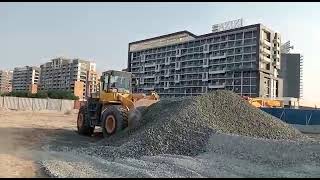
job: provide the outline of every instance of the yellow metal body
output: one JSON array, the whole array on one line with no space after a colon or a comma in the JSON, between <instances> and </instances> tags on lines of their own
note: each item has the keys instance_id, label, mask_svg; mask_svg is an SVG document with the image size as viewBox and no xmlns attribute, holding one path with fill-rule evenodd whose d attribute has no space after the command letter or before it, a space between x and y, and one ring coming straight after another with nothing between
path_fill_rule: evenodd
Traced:
<instances>
[{"instance_id":1,"label":"yellow metal body","mask_svg":"<svg viewBox=\"0 0 320 180\"><path fill-rule=\"evenodd\" d=\"M128 109L126 110L130 110L134 108L133 97L131 93L126 93L112 92L100 91L99 100L102 104L120 104L125 107Z\"/></svg>"},{"instance_id":2,"label":"yellow metal body","mask_svg":"<svg viewBox=\"0 0 320 180\"><path fill-rule=\"evenodd\" d=\"M94 98L99 100L99 101L103 106L104 107L108 105L121 105L127 109L129 111L135 108L135 104L133 104L141 99L156 100L155 103L158 99L159 101L159 95L154 91L150 91L150 95L140 94L139 93L135 94L131 92L131 87L127 90L123 90L120 92L118 92L117 87L113 88L108 84L104 84L104 82L101 82L100 87L100 91L94 95L92 95L92 97L94 96ZM131 73L125 72L120 72L120 75L126 74L128 74L123 76L124 77L131 78L133 76L127 76ZM111 70L108 75L111 77L115 71ZM102 75L101 79L105 79L104 75L103 77ZM108 87L106 88L104 90L104 87Z\"/></svg>"},{"instance_id":3,"label":"yellow metal body","mask_svg":"<svg viewBox=\"0 0 320 180\"><path fill-rule=\"evenodd\" d=\"M284 107L284 104L282 100L269 99L259 98L249 98L248 100L250 104L251 104L256 107L280 107L278 108Z\"/></svg>"}]
</instances>

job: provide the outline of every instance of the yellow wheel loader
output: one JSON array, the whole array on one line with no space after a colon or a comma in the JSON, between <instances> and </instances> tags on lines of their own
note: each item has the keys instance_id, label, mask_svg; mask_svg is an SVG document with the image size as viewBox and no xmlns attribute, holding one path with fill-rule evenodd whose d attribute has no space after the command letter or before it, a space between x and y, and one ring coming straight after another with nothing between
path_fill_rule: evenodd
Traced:
<instances>
[{"instance_id":1,"label":"yellow wheel loader","mask_svg":"<svg viewBox=\"0 0 320 180\"><path fill-rule=\"evenodd\" d=\"M283 108L284 106L284 102L281 100L274 99L262 98L252 98L245 96L241 97L244 98L246 100L252 105L258 108L268 107L269 108Z\"/></svg>"},{"instance_id":2,"label":"yellow wheel loader","mask_svg":"<svg viewBox=\"0 0 320 180\"><path fill-rule=\"evenodd\" d=\"M102 73L100 84L100 91L96 93L91 95L91 97L87 99L86 103L80 107L78 115L77 124L78 133L82 135L86 135L91 136L93 133L96 126L100 126L102 130L104 137L108 137L118 132L123 130L132 124L140 118L140 112L136 110L138 106L148 106L158 101L160 96L155 92L151 92L150 95L140 94L133 94L131 88L132 80L135 80L130 72L110 70Z\"/></svg>"}]
</instances>

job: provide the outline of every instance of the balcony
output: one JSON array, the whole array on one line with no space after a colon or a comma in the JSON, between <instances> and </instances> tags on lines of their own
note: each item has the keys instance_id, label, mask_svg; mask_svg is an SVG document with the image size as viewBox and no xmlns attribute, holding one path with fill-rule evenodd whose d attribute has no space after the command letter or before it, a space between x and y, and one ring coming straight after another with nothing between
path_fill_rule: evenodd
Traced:
<instances>
[{"instance_id":1,"label":"balcony","mask_svg":"<svg viewBox=\"0 0 320 180\"><path fill-rule=\"evenodd\" d=\"M210 56L209 58L210 60L217 59L226 58L226 52L225 54L216 56Z\"/></svg>"},{"instance_id":2,"label":"balcony","mask_svg":"<svg viewBox=\"0 0 320 180\"><path fill-rule=\"evenodd\" d=\"M141 55L141 62L145 62L145 55Z\"/></svg>"},{"instance_id":3,"label":"balcony","mask_svg":"<svg viewBox=\"0 0 320 180\"><path fill-rule=\"evenodd\" d=\"M280 39L273 39L273 42L276 43L280 43Z\"/></svg>"},{"instance_id":4,"label":"balcony","mask_svg":"<svg viewBox=\"0 0 320 180\"><path fill-rule=\"evenodd\" d=\"M267 55L270 55L271 53L271 51L266 48L265 49L264 47L262 52Z\"/></svg>"},{"instance_id":5,"label":"balcony","mask_svg":"<svg viewBox=\"0 0 320 180\"><path fill-rule=\"evenodd\" d=\"M157 84L161 83L160 82L159 78L155 78L155 79L154 83Z\"/></svg>"},{"instance_id":6,"label":"balcony","mask_svg":"<svg viewBox=\"0 0 320 180\"><path fill-rule=\"evenodd\" d=\"M280 68L280 62L278 61L273 61L272 63L274 66L275 64L277 68Z\"/></svg>"},{"instance_id":7,"label":"balcony","mask_svg":"<svg viewBox=\"0 0 320 180\"><path fill-rule=\"evenodd\" d=\"M146 64L143 66L148 67L153 67L157 65L154 63L149 63L151 64Z\"/></svg>"},{"instance_id":8,"label":"balcony","mask_svg":"<svg viewBox=\"0 0 320 180\"><path fill-rule=\"evenodd\" d=\"M280 55L278 54L273 54L273 57L276 59L280 59Z\"/></svg>"},{"instance_id":9,"label":"balcony","mask_svg":"<svg viewBox=\"0 0 320 180\"><path fill-rule=\"evenodd\" d=\"M280 51L280 47L273 46L272 49L274 51Z\"/></svg>"},{"instance_id":10,"label":"balcony","mask_svg":"<svg viewBox=\"0 0 320 180\"><path fill-rule=\"evenodd\" d=\"M210 68L209 73L210 74L222 74L226 72L226 69L216 70L211 70Z\"/></svg>"},{"instance_id":11,"label":"balcony","mask_svg":"<svg viewBox=\"0 0 320 180\"><path fill-rule=\"evenodd\" d=\"M208 76L209 76L207 72L203 72L205 73L202 73L202 82L208 81Z\"/></svg>"},{"instance_id":12,"label":"balcony","mask_svg":"<svg viewBox=\"0 0 320 180\"><path fill-rule=\"evenodd\" d=\"M192 83L183 85L185 87L203 87L203 85L199 83L196 83L192 84L194 83L190 84Z\"/></svg>"},{"instance_id":13,"label":"balcony","mask_svg":"<svg viewBox=\"0 0 320 180\"><path fill-rule=\"evenodd\" d=\"M261 61L268 62L266 63L271 63L271 59L265 56L262 56L261 59Z\"/></svg>"},{"instance_id":14,"label":"balcony","mask_svg":"<svg viewBox=\"0 0 320 180\"><path fill-rule=\"evenodd\" d=\"M198 67L202 65L203 64L197 63L188 63L190 64L186 64L181 67L186 68Z\"/></svg>"},{"instance_id":15,"label":"balcony","mask_svg":"<svg viewBox=\"0 0 320 180\"><path fill-rule=\"evenodd\" d=\"M175 65L175 70L180 70L181 64L180 62L176 62Z\"/></svg>"},{"instance_id":16,"label":"balcony","mask_svg":"<svg viewBox=\"0 0 320 180\"><path fill-rule=\"evenodd\" d=\"M266 40L263 40L263 43L268 46L271 47L271 43Z\"/></svg>"},{"instance_id":17,"label":"balcony","mask_svg":"<svg viewBox=\"0 0 320 180\"><path fill-rule=\"evenodd\" d=\"M181 57L181 53L182 55L181 50L182 49L177 49L176 52L176 57Z\"/></svg>"},{"instance_id":18,"label":"balcony","mask_svg":"<svg viewBox=\"0 0 320 180\"><path fill-rule=\"evenodd\" d=\"M144 87L141 89L146 90L154 90L154 86L149 86L151 87Z\"/></svg>"},{"instance_id":19,"label":"balcony","mask_svg":"<svg viewBox=\"0 0 320 180\"><path fill-rule=\"evenodd\" d=\"M151 78L155 78L155 75L147 75L143 77L145 78L143 79Z\"/></svg>"},{"instance_id":20,"label":"balcony","mask_svg":"<svg viewBox=\"0 0 320 180\"><path fill-rule=\"evenodd\" d=\"M199 71L194 70L196 71L184 71L181 73L186 75L189 74L198 74L202 72L202 71L197 70Z\"/></svg>"},{"instance_id":21,"label":"balcony","mask_svg":"<svg viewBox=\"0 0 320 180\"><path fill-rule=\"evenodd\" d=\"M223 84L209 84L208 88L213 89L218 89L225 88L225 83L221 83Z\"/></svg>"}]
</instances>

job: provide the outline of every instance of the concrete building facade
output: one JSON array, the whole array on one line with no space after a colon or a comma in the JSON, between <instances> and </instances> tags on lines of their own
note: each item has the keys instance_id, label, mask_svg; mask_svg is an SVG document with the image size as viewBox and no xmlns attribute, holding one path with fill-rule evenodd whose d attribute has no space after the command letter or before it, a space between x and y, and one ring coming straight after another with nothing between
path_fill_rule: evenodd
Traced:
<instances>
[{"instance_id":1,"label":"concrete building facade","mask_svg":"<svg viewBox=\"0 0 320 180\"><path fill-rule=\"evenodd\" d=\"M140 81L136 92L145 92L151 90L157 91L161 97L170 97L199 95L205 93L218 89L225 89L233 91L240 95L255 97L269 97L273 98L282 96L282 80L278 76L278 72L280 68L280 48L281 38L279 33L275 32L261 24L256 24L197 36L187 31L183 31L148 39L129 43L128 58L128 71L132 72Z\"/></svg>"},{"instance_id":2,"label":"concrete building facade","mask_svg":"<svg viewBox=\"0 0 320 180\"><path fill-rule=\"evenodd\" d=\"M285 97L302 98L302 69L303 57L298 53L282 53L281 56L281 65L280 76L283 80L283 96Z\"/></svg>"},{"instance_id":3,"label":"concrete building facade","mask_svg":"<svg viewBox=\"0 0 320 180\"><path fill-rule=\"evenodd\" d=\"M86 88L87 86L86 93L86 97L90 97L92 93L98 92L100 88L100 75L96 70L96 65L91 63L90 68L87 72L87 77Z\"/></svg>"},{"instance_id":4,"label":"concrete building facade","mask_svg":"<svg viewBox=\"0 0 320 180\"><path fill-rule=\"evenodd\" d=\"M27 91L31 92L36 93L37 89L37 86L39 82L40 74L40 69L39 67L31 66L26 66L22 67L18 67L14 68L13 73L12 87L12 91Z\"/></svg>"},{"instance_id":5,"label":"concrete building facade","mask_svg":"<svg viewBox=\"0 0 320 180\"><path fill-rule=\"evenodd\" d=\"M87 74L89 70L95 71L95 63L86 60L76 59L72 59L60 57L51 60L51 61L41 65L40 68L41 68L40 89L43 90L69 90L73 92L77 96L82 99L86 96L87 84Z\"/></svg>"},{"instance_id":6,"label":"concrete building facade","mask_svg":"<svg viewBox=\"0 0 320 180\"><path fill-rule=\"evenodd\" d=\"M10 71L0 70L0 94L3 93L7 93L12 91L12 79L13 71Z\"/></svg>"}]
</instances>

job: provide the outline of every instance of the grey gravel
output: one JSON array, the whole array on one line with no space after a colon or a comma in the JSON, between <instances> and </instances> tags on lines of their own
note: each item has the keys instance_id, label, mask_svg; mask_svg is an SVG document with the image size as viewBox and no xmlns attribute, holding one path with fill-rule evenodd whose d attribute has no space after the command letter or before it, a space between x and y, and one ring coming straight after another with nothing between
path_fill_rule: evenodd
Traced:
<instances>
[{"instance_id":1,"label":"grey gravel","mask_svg":"<svg viewBox=\"0 0 320 180\"><path fill-rule=\"evenodd\" d=\"M105 157L139 157L145 155L172 154L193 156L203 151L210 135L219 132L236 134L245 136L258 137L270 139L285 139L296 140L304 137L302 134L291 126L272 116L252 106L236 94L228 91L215 91L215 92L201 96L191 98L168 100L161 101L149 107L143 114L142 119L139 123L136 128L129 130L107 139L103 140L99 143L101 148L84 149L86 152ZM106 145L120 147L111 151L105 148Z\"/></svg>"},{"instance_id":2,"label":"grey gravel","mask_svg":"<svg viewBox=\"0 0 320 180\"><path fill-rule=\"evenodd\" d=\"M45 161L43 165L47 168L47 173L59 177L135 177L139 178L144 177L242 177L320 177L320 143L302 142L296 142L285 140L268 140L264 139L216 133L210 137L206 147L206 151L196 156L189 156L165 154L154 156L143 156L138 159L134 158L117 158L113 160L109 160L93 156L89 156L82 154L67 153L55 154L56 158ZM69 154L73 154L76 160L70 160Z\"/></svg>"},{"instance_id":3,"label":"grey gravel","mask_svg":"<svg viewBox=\"0 0 320 180\"><path fill-rule=\"evenodd\" d=\"M319 177L319 153L320 149L319 142L312 142L294 128L278 119L254 107L234 93L222 90L196 97L163 100L152 105L143 112L141 121L136 123L135 128L129 129L93 145L74 149L69 147L49 148L53 150L64 151L78 158L91 157L84 160L78 160L85 163L78 163L64 160L63 156L48 160L44 160L40 162L48 174L58 177L266 177L270 176L275 177L305 177L314 176Z\"/></svg>"}]
</instances>

